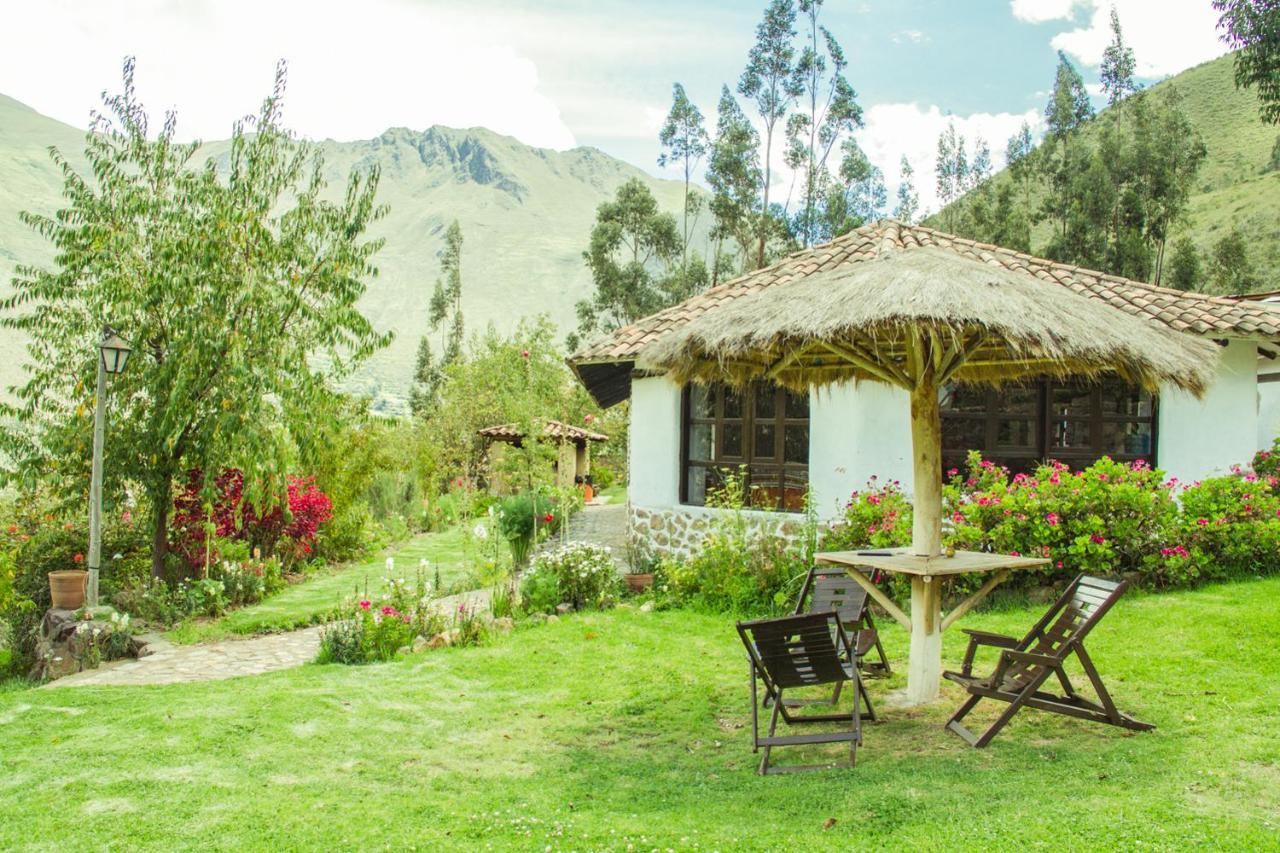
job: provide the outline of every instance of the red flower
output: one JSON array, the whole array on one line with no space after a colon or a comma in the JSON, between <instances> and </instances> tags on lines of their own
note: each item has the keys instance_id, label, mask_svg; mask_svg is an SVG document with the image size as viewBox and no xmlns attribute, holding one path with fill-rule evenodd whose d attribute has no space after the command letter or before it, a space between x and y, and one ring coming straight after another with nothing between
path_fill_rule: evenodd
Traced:
<instances>
[{"instance_id":1,"label":"red flower","mask_svg":"<svg viewBox=\"0 0 1280 853\"><path fill-rule=\"evenodd\" d=\"M16 534L18 531L18 526L15 524L10 524L7 529L10 534Z\"/></svg>"},{"instance_id":2,"label":"red flower","mask_svg":"<svg viewBox=\"0 0 1280 853\"><path fill-rule=\"evenodd\" d=\"M528 359L530 356L530 352L527 348L521 351L521 358Z\"/></svg>"},{"instance_id":3,"label":"red flower","mask_svg":"<svg viewBox=\"0 0 1280 853\"><path fill-rule=\"evenodd\" d=\"M548 513L543 516L544 523L549 523L553 522L554 516L550 513Z\"/></svg>"},{"instance_id":4,"label":"red flower","mask_svg":"<svg viewBox=\"0 0 1280 853\"><path fill-rule=\"evenodd\" d=\"M367 600L363 600L359 602L359 607L363 610L369 610L371 606L371 602Z\"/></svg>"},{"instance_id":5,"label":"red flower","mask_svg":"<svg viewBox=\"0 0 1280 853\"><path fill-rule=\"evenodd\" d=\"M73 556L74 562L78 564L83 562L84 558L83 554L78 553Z\"/></svg>"}]
</instances>

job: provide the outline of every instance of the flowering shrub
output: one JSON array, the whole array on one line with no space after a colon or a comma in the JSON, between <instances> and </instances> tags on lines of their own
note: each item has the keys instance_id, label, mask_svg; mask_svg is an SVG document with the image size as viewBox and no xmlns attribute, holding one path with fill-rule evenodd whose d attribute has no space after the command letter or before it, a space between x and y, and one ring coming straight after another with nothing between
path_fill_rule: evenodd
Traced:
<instances>
[{"instance_id":1,"label":"flowering shrub","mask_svg":"<svg viewBox=\"0 0 1280 853\"><path fill-rule=\"evenodd\" d=\"M573 541L550 553L541 555L535 559L522 584L522 595L526 609L532 612L551 612L557 604L568 603L576 609L601 608L609 605L617 598L621 581L609 548Z\"/></svg>"},{"instance_id":2,"label":"flowering shrub","mask_svg":"<svg viewBox=\"0 0 1280 853\"><path fill-rule=\"evenodd\" d=\"M531 549L537 540L557 531L562 519L561 514L554 501L541 493L526 491L501 500L497 513L498 529L509 544L516 564L521 565L527 560Z\"/></svg>"},{"instance_id":3,"label":"flowering shrub","mask_svg":"<svg viewBox=\"0 0 1280 853\"><path fill-rule=\"evenodd\" d=\"M1156 585L1172 585L1251 572L1280 570L1280 497L1270 451L1257 454L1254 469L1237 468L1232 474L1185 486L1140 461L1129 466L1106 458L1075 472L1062 463L1046 463L1031 473L1015 475L972 452L965 471L949 470L943 491L945 544L959 549L1027 555L1052 560L1040 573L1060 579L1082 572L1105 574L1137 572ZM842 518L823 542L826 548L884 547L910 544L911 508L894 483L877 486L873 479L866 490L853 493ZM1018 572L1016 579L1034 578L1034 573Z\"/></svg>"},{"instance_id":4,"label":"flowering shrub","mask_svg":"<svg viewBox=\"0 0 1280 853\"><path fill-rule=\"evenodd\" d=\"M244 499L244 474L237 469L227 469L215 479L213 486L216 496L209 507L202 493L203 480L199 471L191 472L186 486L175 500L172 536L174 547L182 553L193 568L203 566L206 556L205 544L207 525L211 525L214 536L227 540L241 541L268 554L276 554L287 566L312 555L320 527L333 517L332 503L328 496L315 485L314 477L287 477L285 506L278 504L265 511L260 511Z\"/></svg>"},{"instance_id":5,"label":"flowering shrub","mask_svg":"<svg viewBox=\"0 0 1280 853\"><path fill-rule=\"evenodd\" d=\"M1280 436L1274 441L1271 449L1259 451L1254 457L1251 464L1252 471L1264 484L1272 494L1280 495Z\"/></svg>"}]
</instances>

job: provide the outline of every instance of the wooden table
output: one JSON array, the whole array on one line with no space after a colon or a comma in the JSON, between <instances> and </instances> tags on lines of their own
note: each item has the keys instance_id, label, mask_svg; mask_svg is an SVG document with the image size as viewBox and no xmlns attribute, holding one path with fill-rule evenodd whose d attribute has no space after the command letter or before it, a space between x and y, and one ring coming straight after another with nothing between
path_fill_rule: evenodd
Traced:
<instances>
[{"instance_id":1,"label":"wooden table","mask_svg":"<svg viewBox=\"0 0 1280 853\"><path fill-rule=\"evenodd\" d=\"M872 598L909 632L910 642L906 704L912 706L931 702L937 698L941 675L941 634L987 595L1014 570L1048 564L1046 559L957 550L954 556L921 557L911 554L907 547L858 551L821 552L815 556L819 564L840 566L848 569L851 577L864 587ZM859 569L878 570L911 576L911 613L910 618ZM976 591L944 616L941 611L942 584L950 576L969 573L990 573L991 577Z\"/></svg>"}]
</instances>

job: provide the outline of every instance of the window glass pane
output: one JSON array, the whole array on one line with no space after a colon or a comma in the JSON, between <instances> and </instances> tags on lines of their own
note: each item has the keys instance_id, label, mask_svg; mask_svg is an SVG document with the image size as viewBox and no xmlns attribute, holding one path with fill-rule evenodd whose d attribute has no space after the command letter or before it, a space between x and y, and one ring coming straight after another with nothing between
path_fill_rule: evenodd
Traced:
<instances>
[{"instance_id":1,"label":"window glass pane","mask_svg":"<svg viewBox=\"0 0 1280 853\"><path fill-rule=\"evenodd\" d=\"M706 504L707 480L708 469L696 466L689 466L686 473L687 504L702 506Z\"/></svg>"},{"instance_id":2,"label":"window glass pane","mask_svg":"<svg viewBox=\"0 0 1280 853\"><path fill-rule=\"evenodd\" d=\"M1118 457L1146 457L1150 455L1152 447L1151 424L1148 420L1144 422L1105 422L1102 426L1102 445L1099 449L1102 454Z\"/></svg>"},{"instance_id":3,"label":"window glass pane","mask_svg":"<svg viewBox=\"0 0 1280 853\"><path fill-rule=\"evenodd\" d=\"M741 392L736 389L729 387L724 387L723 392L723 417L728 418L741 418L743 413L743 404Z\"/></svg>"},{"instance_id":4,"label":"window glass pane","mask_svg":"<svg viewBox=\"0 0 1280 853\"><path fill-rule=\"evenodd\" d=\"M754 440L753 453L755 458L772 459L777 458L776 443L776 431L774 423L761 423L757 422L754 431Z\"/></svg>"},{"instance_id":5,"label":"window glass pane","mask_svg":"<svg viewBox=\"0 0 1280 853\"><path fill-rule=\"evenodd\" d=\"M1090 422L1086 421L1077 421L1061 420L1053 422L1051 437L1051 447L1057 449L1089 449L1092 445Z\"/></svg>"},{"instance_id":6,"label":"window glass pane","mask_svg":"<svg viewBox=\"0 0 1280 853\"><path fill-rule=\"evenodd\" d=\"M1087 387L1053 386L1051 390L1051 398L1050 403L1051 413L1057 416L1089 417L1093 410L1093 390Z\"/></svg>"},{"instance_id":7,"label":"window glass pane","mask_svg":"<svg viewBox=\"0 0 1280 853\"><path fill-rule=\"evenodd\" d=\"M789 418L809 418L809 398L808 394L798 394L788 391L785 394L785 416Z\"/></svg>"},{"instance_id":8,"label":"window glass pane","mask_svg":"<svg viewBox=\"0 0 1280 853\"><path fill-rule=\"evenodd\" d=\"M759 419L773 419L776 415L777 390L770 386L766 386L755 389L755 417Z\"/></svg>"},{"instance_id":9,"label":"window glass pane","mask_svg":"<svg viewBox=\"0 0 1280 853\"><path fill-rule=\"evenodd\" d=\"M723 428L723 435L721 451L721 456L725 458L741 458L743 454L743 429L741 423L724 423Z\"/></svg>"},{"instance_id":10,"label":"window glass pane","mask_svg":"<svg viewBox=\"0 0 1280 853\"><path fill-rule=\"evenodd\" d=\"M701 419L712 419L715 415L715 391L714 387L698 385L693 385L690 389L690 417Z\"/></svg>"},{"instance_id":11,"label":"window glass pane","mask_svg":"<svg viewBox=\"0 0 1280 853\"><path fill-rule=\"evenodd\" d=\"M997 424L997 430L996 445L1002 448L1034 448L1036 443L1034 425L1035 421L1028 419L1001 419Z\"/></svg>"},{"instance_id":12,"label":"window glass pane","mask_svg":"<svg viewBox=\"0 0 1280 853\"><path fill-rule=\"evenodd\" d=\"M714 457L714 441L715 429L713 424L691 424L689 428L688 453L690 461L712 461Z\"/></svg>"},{"instance_id":13,"label":"window glass pane","mask_svg":"<svg viewBox=\"0 0 1280 853\"><path fill-rule=\"evenodd\" d=\"M1010 414L1019 414L1034 415L1039 399L1039 389L1035 387L1010 386L1000 390L996 395L996 405L999 412Z\"/></svg>"},{"instance_id":14,"label":"window glass pane","mask_svg":"<svg viewBox=\"0 0 1280 853\"><path fill-rule=\"evenodd\" d=\"M987 411L987 391L982 388L949 384L940 389L939 394L940 407L945 411L981 413Z\"/></svg>"},{"instance_id":15,"label":"window glass pane","mask_svg":"<svg viewBox=\"0 0 1280 853\"><path fill-rule=\"evenodd\" d=\"M793 425L785 426L784 437L784 462L791 463L807 464L809 452L809 430L807 425Z\"/></svg>"},{"instance_id":16,"label":"window glass pane","mask_svg":"<svg viewBox=\"0 0 1280 853\"><path fill-rule=\"evenodd\" d=\"M1137 417L1150 417L1152 412L1151 403L1151 395L1143 389L1117 382L1104 384L1101 391L1102 413L1106 415Z\"/></svg>"},{"instance_id":17,"label":"window glass pane","mask_svg":"<svg viewBox=\"0 0 1280 853\"><path fill-rule=\"evenodd\" d=\"M985 449L986 441L986 423L985 419L965 418L949 418L942 421L942 442L944 448L965 452L972 449L981 450Z\"/></svg>"}]
</instances>

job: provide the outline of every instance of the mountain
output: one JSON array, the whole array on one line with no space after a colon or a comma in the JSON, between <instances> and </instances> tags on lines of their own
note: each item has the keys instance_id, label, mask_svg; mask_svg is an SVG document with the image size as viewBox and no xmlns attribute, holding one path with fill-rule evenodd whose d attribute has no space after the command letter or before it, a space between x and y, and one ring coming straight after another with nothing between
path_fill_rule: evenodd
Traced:
<instances>
[{"instance_id":1,"label":"mountain","mask_svg":"<svg viewBox=\"0 0 1280 853\"><path fill-rule=\"evenodd\" d=\"M1197 186L1189 205L1189 215L1174 233L1169 245L1185 233L1207 259L1217 241L1237 224L1249 239L1251 256L1262 276L1264 290L1280 289L1280 170L1267 168L1280 135L1280 127L1266 124L1260 119L1256 91L1236 89L1233 76L1234 55L1230 54L1192 68L1157 84L1153 90L1175 85L1183 97L1182 107L1206 144L1207 156L1197 177ZM1049 225L1043 222L1032 233L1032 253L1040 251L1048 240ZM941 214L931 217L929 223L940 227ZM1003 171L993 178L998 182L1009 179ZM991 140L993 147L1004 145L1002 140ZM965 197L954 203L964 205Z\"/></svg>"},{"instance_id":2,"label":"mountain","mask_svg":"<svg viewBox=\"0 0 1280 853\"><path fill-rule=\"evenodd\" d=\"M331 195L337 197L351 168L381 167L378 199L390 207L389 215L371 229L371 236L386 238L385 248L374 258L381 274L372 280L362 308L378 329L395 331L396 339L348 382L348 390L367 393L396 410L406 397L418 340L426 330L428 301L439 270L438 255L448 223L457 218L463 230L464 315L469 334L493 323L501 331L511 330L524 316L547 312L566 332L576 324L575 303L590 293L591 279L582 257L597 208L626 180L638 176L652 189L662 209L677 213L682 207L682 183L652 178L639 169L587 146L562 152L527 146L513 138L480 128L462 130L436 126L422 132L394 127L375 139L350 142L320 141ZM46 150L56 145L75 168L82 168L83 131L49 118L12 99L0 95L0 287L9 290L15 263L48 264L53 256L47 243L17 219L20 210L51 214L60 203L61 179ZM12 331L0 334L0 389L20 381L25 350ZM211 142L196 157L225 158L227 142Z\"/></svg>"}]
</instances>

